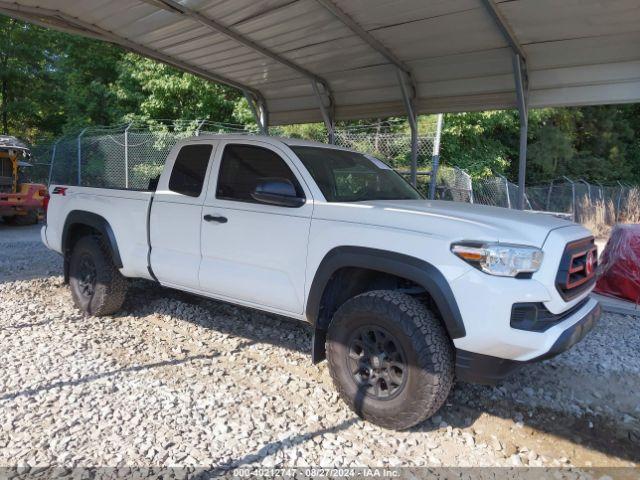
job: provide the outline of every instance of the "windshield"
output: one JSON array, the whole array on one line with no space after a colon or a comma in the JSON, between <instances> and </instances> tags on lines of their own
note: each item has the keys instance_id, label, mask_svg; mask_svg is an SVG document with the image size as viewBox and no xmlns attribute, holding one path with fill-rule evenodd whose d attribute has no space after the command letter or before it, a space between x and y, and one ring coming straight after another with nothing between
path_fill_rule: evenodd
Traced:
<instances>
[{"instance_id":1,"label":"windshield","mask_svg":"<svg viewBox=\"0 0 640 480\"><path fill-rule=\"evenodd\" d=\"M290 147L300 159L319 187L328 202L350 202L372 200L414 200L424 198L414 188L397 173L383 162L373 157L354 152L319 147L297 146Z\"/></svg>"}]
</instances>

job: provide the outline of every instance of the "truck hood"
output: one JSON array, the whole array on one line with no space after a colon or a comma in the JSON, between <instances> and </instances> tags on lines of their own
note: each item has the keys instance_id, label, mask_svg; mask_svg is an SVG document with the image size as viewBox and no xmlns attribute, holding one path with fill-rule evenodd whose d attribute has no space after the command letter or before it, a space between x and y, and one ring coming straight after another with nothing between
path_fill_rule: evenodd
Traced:
<instances>
[{"instance_id":1,"label":"truck hood","mask_svg":"<svg viewBox=\"0 0 640 480\"><path fill-rule=\"evenodd\" d=\"M368 201L352 203L324 203L317 206L314 217L332 220L355 222L392 228L400 228L448 238L454 241L464 240L497 241L542 247L550 231L565 227L576 227L575 223L552 215L481 205L447 201L413 200L391 200L389 201ZM589 231L584 229L585 236L590 235Z\"/></svg>"}]
</instances>

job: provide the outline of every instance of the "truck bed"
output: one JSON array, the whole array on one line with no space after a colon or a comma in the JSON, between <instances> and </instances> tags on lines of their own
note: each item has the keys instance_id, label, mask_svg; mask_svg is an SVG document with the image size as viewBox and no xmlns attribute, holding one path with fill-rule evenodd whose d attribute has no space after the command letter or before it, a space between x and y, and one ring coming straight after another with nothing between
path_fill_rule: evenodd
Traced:
<instances>
[{"instance_id":1,"label":"truck bed","mask_svg":"<svg viewBox=\"0 0 640 480\"><path fill-rule=\"evenodd\" d=\"M47 215L47 225L42 234L43 240L49 248L61 253L62 230L68 214L75 210L93 213L101 216L109 222L115 236L123 266L121 272L124 276L133 277L151 278L147 268L147 256L149 249L147 231L148 209L155 192L117 189L55 185L50 186L51 197Z\"/></svg>"}]
</instances>

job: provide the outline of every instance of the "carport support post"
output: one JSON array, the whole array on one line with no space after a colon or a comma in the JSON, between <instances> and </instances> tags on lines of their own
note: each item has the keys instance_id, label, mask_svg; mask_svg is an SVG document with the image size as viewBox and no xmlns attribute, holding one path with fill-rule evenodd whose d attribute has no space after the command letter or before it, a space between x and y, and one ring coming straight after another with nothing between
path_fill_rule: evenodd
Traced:
<instances>
[{"instance_id":1,"label":"carport support post","mask_svg":"<svg viewBox=\"0 0 640 480\"><path fill-rule=\"evenodd\" d=\"M329 106L326 106L324 102L323 97L316 81L312 81L312 87L315 94L316 95L323 120L328 133L328 144L335 144L335 123L333 107L333 102L331 97L325 87L325 91L329 99Z\"/></svg>"},{"instance_id":2,"label":"carport support post","mask_svg":"<svg viewBox=\"0 0 640 480\"><path fill-rule=\"evenodd\" d=\"M253 97L249 91L243 89L243 93L248 104L251 110L255 120L262 135L268 135L268 113L264 101L260 102Z\"/></svg>"},{"instance_id":3,"label":"carport support post","mask_svg":"<svg viewBox=\"0 0 640 480\"><path fill-rule=\"evenodd\" d=\"M409 123L411 135L411 158L410 175L411 183L415 188L417 185L417 167L418 145L418 135L417 118L415 113L413 100L414 96L409 93L405 79L405 73L398 68L397 73L398 79L401 89L402 96L406 111Z\"/></svg>"},{"instance_id":4,"label":"carport support post","mask_svg":"<svg viewBox=\"0 0 640 480\"><path fill-rule=\"evenodd\" d=\"M439 154L440 150L441 136L443 124L443 114L438 114L437 118L436 129L434 140L433 148L432 167L430 179L429 194L429 199L435 199L436 188L437 184L437 172L438 174L440 156Z\"/></svg>"},{"instance_id":5,"label":"carport support post","mask_svg":"<svg viewBox=\"0 0 640 480\"><path fill-rule=\"evenodd\" d=\"M525 77L526 73L521 56L515 52L513 55L513 65L516 88L517 103L518 107L520 126L519 157L518 186L517 208L521 210L525 209L526 166L527 161L528 112L527 102L528 92L528 83Z\"/></svg>"},{"instance_id":6,"label":"carport support post","mask_svg":"<svg viewBox=\"0 0 640 480\"><path fill-rule=\"evenodd\" d=\"M78 186L81 186L81 163L82 159L81 146L81 141L82 137L88 128L89 127L85 127L80 133L77 138L77 167L78 171L77 172L77 182Z\"/></svg>"}]
</instances>

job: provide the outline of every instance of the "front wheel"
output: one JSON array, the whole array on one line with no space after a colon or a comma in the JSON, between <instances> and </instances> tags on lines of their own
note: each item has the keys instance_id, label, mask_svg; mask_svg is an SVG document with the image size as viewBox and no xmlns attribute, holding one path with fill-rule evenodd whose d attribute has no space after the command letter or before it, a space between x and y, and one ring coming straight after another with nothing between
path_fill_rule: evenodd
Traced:
<instances>
[{"instance_id":1,"label":"front wheel","mask_svg":"<svg viewBox=\"0 0 640 480\"><path fill-rule=\"evenodd\" d=\"M72 250L69 267L69 273L71 292L75 305L86 314L97 316L109 315L118 311L123 304L126 292L126 280L120 273L114 264L110 253L103 240L97 236L87 236L79 239Z\"/></svg>"},{"instance_id":2,"label":"front wheel","mask_svg":"<svg viewBox=\"0 0 640 480\"><path fill-rule=\"evenodd\" d=\"M332 378L341 397L359 416L383 427L398 430L407 429L429 418L442 406L452 387L454 375L454 358L452 346L445 330L435 315L418 300L404 293L393 291L372 291L357 296L344 303L335 314L327 334L327 357Z\"/></svg>"}]
</instances>

